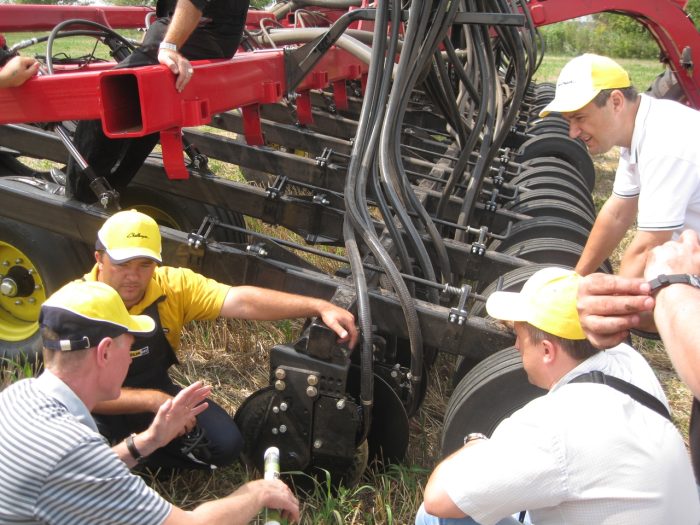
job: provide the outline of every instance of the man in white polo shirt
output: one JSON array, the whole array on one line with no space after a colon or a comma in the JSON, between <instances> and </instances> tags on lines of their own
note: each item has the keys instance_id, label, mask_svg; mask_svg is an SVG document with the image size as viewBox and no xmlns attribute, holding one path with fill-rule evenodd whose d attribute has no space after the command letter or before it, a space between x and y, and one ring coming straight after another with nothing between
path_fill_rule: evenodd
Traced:
<instances>
[{"instance_id":1,"label":"man in white polo shirt","mask_svg":"<svg viewBox=\"0 0 700 525\"><path fill-rule=\"evenodd\" d=\"M700 112L676 102L637 94L626 71L610 58L585 53L565 65L558 78L555 98L539 115L545 116L552 112L559 112L569 121L571 137L583 140L591 154L601 154L616 146L621 146L620 158L611 195L600 211L576 268L579 275L593 273L618 245L629 228L637 221L637 232L622 257L619 274L628 277L642 277L648 252L654 247L678 236L683 229L691 229L700 232L700 150L697 146L696 131L700 125Z\"/></svg>"},{"instance_id":2,"label":"man in white polo shirt","mask_svg":"<svg viewBox=\"0 0 700 525\"><path fill-rule=\"evenodd\" d=\"M625 344L600 352L588 342L580 324L576 304L580 275L560 268L545 268L532 275L520 293L496 292L489 297L486 310L494 318L513 322L523 366L530 382L548 391L500 423L490 439L465 428L465 446L441 462L431 475L424 491L424 504L416 518L416 525L451 524L495 524L519 511L528 510L533 523L541 525L570 523L656 525L662 523L697 525L700 521L700 505L688 456L682 438L670 420L666 399L652 370L642 356Z\"/></svg>"}]
</instances>

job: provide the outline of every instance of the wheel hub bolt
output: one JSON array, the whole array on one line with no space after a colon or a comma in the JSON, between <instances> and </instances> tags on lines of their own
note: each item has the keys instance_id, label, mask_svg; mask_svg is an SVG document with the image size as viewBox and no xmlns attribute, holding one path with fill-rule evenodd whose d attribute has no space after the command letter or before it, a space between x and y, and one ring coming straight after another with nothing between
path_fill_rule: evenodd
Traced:
<instances>
[{"instance_id":1,"label":"wheel hub bolt","mask_svg":"<svg viewBox=\"0 0 700 525\"><path fill-rule=\"evenodd\" d=\"M22 305L22 301L18 299L13 303L17 306L18 306Z\"/></svg>"},{"instance_id":2,"label":"wheel hub bolt","mask_svg":"<svg viewBox=\"0 0 700 525\"><path fill-rule=\"evenodd\" d=\"M15 281L9 278L4 278L0 284L0 294L8 297L12 297L16 296L18 291L17 289L17 285Z\"/></svg>"},{"instance_id":3,"label":"wheel hub bolt","mask_svg":"<svg viewBox=\"0 0 700 525\"><path fill-rule=\"evenodd\" d=\"M15 264L20 265L18 264L22 264L23 260L24 259L18 258L16 259L15 260Z\"/></svg>"},{"instance_id":4,"label":"wheel hub bolt","mask_svg":"<svg viewBox=\"0 0 700 525\"><path fill-rule=\"evenodd\" d=\"M275 380L275 386L276 390L281 391L285 389L286 387L286 386L285 382L281 380L277 380L276 382Z\"/></svg>"},{"instance_id":5,"label":"wheel hub bolt","mask_svg":"<svg viewBox=\"0 0 700 525\"><path fill-rule=\"evenodd\" d=\"M271 430L271 431L273 435L277 435L278 433L278 429L273 427Z\"/></svg>"},{"instance_id":6,"label":"wheel hub bolt","mask_svg":"<svg viewBox=\"0 0 700 525\"><path fill-rule=\"evenodd\" d=\"M288 404L285 402L281 402L279 406L279 409L283 412L287 410L288 408Z\"/></svg>"},{"instance_id":7,"label":"wheel hub bolt","mask_svg":"<svg viewBox=\"0 0 700 525\"><path fill-rule=\"evenodd\" d=\"M307 377L307 381L308 385L314 386L318 384L318 376L312 374Z\"/></svg>"},{"instance_id":8,"label":"wheel hub bolt","mask_svg":"<svg viewBox=\"0 0 700 525\"><path fill-rule=\"evenodd\" d=\"M287 430L287 429L286 425L282 424L279 428L279 432L282 434L286 432Z\"/></svg>"},{"instance_id":9,"label":"wheel hub bolt","mask_svg":"<svg viewBox=\"0 0 700 525\"><path fill-rule=\"evenodd\" d=\"M318 392L316 388L313 386L308 386L306 390L307 396L310 397L316 397Z\"/></svg>"}]
</instances>

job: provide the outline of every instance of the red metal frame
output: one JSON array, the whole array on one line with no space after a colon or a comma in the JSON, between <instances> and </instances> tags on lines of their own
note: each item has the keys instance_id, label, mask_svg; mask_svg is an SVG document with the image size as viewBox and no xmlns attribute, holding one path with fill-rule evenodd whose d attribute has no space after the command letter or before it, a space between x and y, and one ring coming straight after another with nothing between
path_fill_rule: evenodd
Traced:
<instances>
[{"instance_id":1,"label":"red metal frame","mask_svg":"<svg viewBox=\"0 0 700 525\"><path fill-rule=\"evenodd\" d=\"M10 4L0 6L0 32L49 31L59 23L69 19L79 18L99 23L115 29L131 29L145 27L145 18L148 13L154 12L154 8L144 7L75 6L71 5L33 5L23 4L17 5Z\"/></svg>"},{"instance_id":2,"label":"red metal frame","mask_svg":"<svg viewBox=\"0 0 700 525\"><path fill-rule=\"evenodd\" d=\"M633 17L649 29L665 54L686 96L688 103L696 108L700 108L700 68L685 68L681 62L681 56L685 48L696 53L700 51L700 36L693 23L683 10L688 1L681 0L529 0L528 6L536 25L541 26L602 12L613 12Z\"/></svg>"}]
</instances>

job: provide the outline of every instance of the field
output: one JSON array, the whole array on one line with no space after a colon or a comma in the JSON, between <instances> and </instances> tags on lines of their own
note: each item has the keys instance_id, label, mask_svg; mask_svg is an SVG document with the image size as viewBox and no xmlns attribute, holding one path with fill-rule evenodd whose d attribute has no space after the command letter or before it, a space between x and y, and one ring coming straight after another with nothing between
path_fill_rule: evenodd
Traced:
<instances>
[{"instance_id":1,"label":"field","mask_svg":"<svg viewBox=\"0 0 700 525\"><path fill-rule=\"evenodd\" d=\"M318 483L314 492L303 497L302 523L373 524L407 524L413 522L413 516L422 499L422 486L439 456L439 445L442 416L450 391L450 376L454 365L452 357L440 355L431 373L428 393L424 405L412 420L409 453L404 463L384 470L369 469L358 487L342 488L334 495L327 484ZM233 414L247 396L267 384L267 351L276 343L294 340L301 326L301 321L285 321L274 323L217 320L189 325L184 337L182 365L174 370L175 378L184 385L202 378L214 387L213 399ZM209 499L225 495L254 474L237 466L205 473L193 472L167 479L149 478L149 482L168 499L187 509ZM687 437L687 423L691 395L678 380L661 345L643 341L636 342L657 371L673 407L676 421ZM616 163L616 152L595 158L598 175L594 201L599 206L609 194ZM662 69L657 62L626 59L619 62L630 70L635 84L642 92ZM553 81L568 57L548 57L535 77L539 81ZM73 42L62 42L66 52L76 53ZM24 35L8 35L11 44ZM249 224L256 229L260 224Z\"/></svg>"}]
</instances>

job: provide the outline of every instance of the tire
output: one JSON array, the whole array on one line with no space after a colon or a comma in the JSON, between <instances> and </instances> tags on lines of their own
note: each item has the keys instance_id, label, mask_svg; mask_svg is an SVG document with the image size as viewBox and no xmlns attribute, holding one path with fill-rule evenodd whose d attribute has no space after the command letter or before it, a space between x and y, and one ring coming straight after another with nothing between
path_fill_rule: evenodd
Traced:
<instances>
[{"instance_id":1,"label":"tire","mask_svg":"<svg viewBox=\"0 0 700 525\"><path fill-rule=\"evenodd\" d=\"M441 453L444 458L462 446L464 435L473 432L480 432L490 436L500 422L532 400L547 392L529 383L518 351L513 346L499 351L483 360L460 381L450 398L446 409L441 444Z\"/></svg>"},{"instance_id":2,"label":"tire","mask_svg":"<svg viewBox=\"0 0 700 525\"><path fill-rule=\"evenodd\" d=\"M524 186L530 188L548 187L557 188L565 188L565 191L573 191L575 194L591 199L591 193L582 177L577 172L562 168L550 166L543 166L539 167L529 167L516 176L511 179L508 183L517 186Z\"/></svg>"},{"instance_id":3,"label":"tire","mask_svg":"<svg viewBox=\"0 0 700 525\"><path fill-rule=\"evenodd\" d=\"M544 156L554 156L569 162L579 172L583 175L589 186L593 187L595 183L595 171L593 162L585 146L579 142L568 137L555 133L548 133L533 137L525 142L518 151L515 158L516 162L522 162L534 158Z\"/></svg>"},{"instance_id":4,"label":"tire","mask_svg":"<svg viewBox=\"0 0 700 525\"><path fill-rule=\"evenodd\" d=\"M41 340L38 323L40 307L47 297L66 283L82 276L91 265L90 250L86 245L68 240L39 228L5 218L0 218L0 273L7 282L17 283L19 290L8 293L6 289L0 288L5 293L0 293L0 357L13 360L35 360L41 351Z\"/></svg>"},{"instance_id":5,"label":"tire","mask_svg":"<svg viewBox=\"0 0 700 525\"><path fill-rule=\"evenodd\" d=\"M583 211L595 217L595 208L590 197L591 196L580 198L572 192L568 192L550 188L541 188L539 189L532 189L520 192L515 199L509 201L504 204L503 208L507 210L523 205L533 203L545 199L550 199L559 201L570 204Z\"/></svg>"},{"instance_id":6,"label":"tire","mask_svg":"<svg viewBox=\"0 0 700 525\"><path fill-rule=\"evenodd\" d=\"M500 290L507 291L518 292L531 275L542 269L553 266L562 266L555 264L543 264L538 263L527 266L517 268L495 278L490 282L485 279L480 280L485 283L483 287L479 287L481 295L487 298L498 288L500 278L501 284ZM471 312L473 316L480 316L485 310L485 302L481 301L474 302Z\"/></svg>"},{"instance_id":7,"label":"tire","mask_svg":"<svg viewBox=\"0 0 700 525\"><path fill-rule=\"evenodd\" d=\"M595 218L592 214L574 205L559 200L543 198L535 201L516 205L509 209L514 212L528 215L532 217L540 217L545 216L562 218L573 222L590 231L592 228Z\"/></svg>"},{"instance_id":8,"label":"tire","mask_svg":"<svg viewBox=\"0 0 700 525\"><path fill-rule=\"evenodd\" d=\"M577 170L571 163L559 158L551 156L530 159L521 163L522 171L534 168L554 168L559 170L563 170L576 177L582 180L589 193L592 192L595 185L591 185L589 180L580 173Z\"/></svg>"},{"instance_id":9,"label":"tire","mask_svg":"<svg viewBox=\"0 0 700 525\"><path fill-rule=\"evenodd\" d=\"M550 237L570 241L579 245L584 246L587 241L589 234L589 230L581 225L570 220L564 219L558 217L544 216L518 222L513 225L510 232L506 238L501 240L495 240L489 245L489 249L493 250L502 251L517 243L539 238Z\"/></svg>"},{"instance_id":10,"label":"tire","mask_svg":"<svg viewBox=\"0 0 700 525\"><path fill-rule=\"evenodd\" d=\"M152 217L160 225L187 232L197 231L206 216L212 216L224 223L239 227L245 227L245 221L240 213L235 212L198 201L163 193L158 193L151 189L146 188L137 184L131 184L120 196L120 202L123 209L136 209ZM214 228L213 233L213 239L220 242L245 243L248 237L243 233L223 228Z\"/></svg>"}]
</instances>

